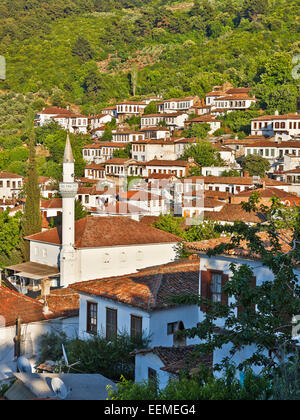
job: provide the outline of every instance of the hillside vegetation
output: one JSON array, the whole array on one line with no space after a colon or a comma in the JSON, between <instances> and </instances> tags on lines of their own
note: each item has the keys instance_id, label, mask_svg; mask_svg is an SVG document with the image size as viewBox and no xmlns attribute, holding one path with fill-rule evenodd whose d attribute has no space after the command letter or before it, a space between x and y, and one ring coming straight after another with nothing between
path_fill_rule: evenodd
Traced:
<instances>
[{"instance_id":1,"label":"hillside vegetation","mask_svg":"<svg viewBox=\"0 0 300 420\"><path fill-rule=\"evenodd\" d=\"M81 107L83 112L91 112L99 110L101 106L132 95L132 73L137 72L136 95L161 94L167 97L186 95L198 95L203 97L213 86L227 80L238 86L250 86L260 100L259 107L271 112L278 108L280 112L295 111L298 92L297 81L292 78L292 57L300 53L299 24L300 8L297 0L197 0L193 3L150 0L146 1L134 0L108 1L100 0L38 1L10 0L2 2L0 9L0 53L7 58L7 80L0 83L0 89L25 93L42 93L45 97L50 96L52 104L61 105L73 103Z\"/></svg>"}]
</instances>

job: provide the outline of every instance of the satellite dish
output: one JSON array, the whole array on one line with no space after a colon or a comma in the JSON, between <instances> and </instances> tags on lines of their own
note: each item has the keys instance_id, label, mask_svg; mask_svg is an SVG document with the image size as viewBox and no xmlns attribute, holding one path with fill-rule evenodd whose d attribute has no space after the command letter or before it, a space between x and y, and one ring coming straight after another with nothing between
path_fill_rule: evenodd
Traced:
<instances>
[{"instance_id":1,"label":"satellite dish","mask_svg":"<svg viewBox=\"0 0 300 420\"><path fill-rule=\"evenodd\" d=\"M64 383L60 378L56 377L52 379L51 384L52 389L55 394L58 398L63 400L66 399L69 393Z\"/></svg>"},{"instance_id":2,"label":"satellite dish","mask_svg":"<svg viewBox=\"0 0 300 420\"><path fill-rule=\"evenodd\" d=\"M68 373L69 373L71 368L79 364L81 362L79 361L74 363L70 365L68 359L66 351L64 346L62 343L62 348L63 356L65 363L65 364L68 369Z\"/></svg>"},{"instance_id":3,"label":"satellite dish","mask_svg":"<svg viewBox=\"0 0 300 420\"><path fill-rule=\"evenodd\" d=\"M19 372L28 373L32 373L32 367L28 359L23 356L22 356L17 359L17 367Z\"/></svg>"}]
</instances>

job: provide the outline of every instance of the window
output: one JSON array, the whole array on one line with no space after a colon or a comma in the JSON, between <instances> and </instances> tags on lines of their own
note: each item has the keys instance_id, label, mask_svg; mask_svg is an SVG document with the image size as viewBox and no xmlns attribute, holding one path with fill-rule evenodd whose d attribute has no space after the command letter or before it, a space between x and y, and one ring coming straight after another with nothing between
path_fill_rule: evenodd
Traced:
<instances>
[{"instance_id":1,"label":"window","mask_svg":"<svg viewBox=\"0 0 300 420\"><path fill-rule=\"evenodd\" d=\"M87 332L91 334L97 334L97 318L98 306L96 303L88 302L87 303Z\"/></svg>"},{"instance_id":2,"label":"window","mask_svg":"<svg viewBox=\"0 0 300 420\"><path fill-rule=\"evenodd\" d=\"M108 339L116 337L117 333L117 310L106 308L106 338Z\"/></svg>"},{"instance_id":3,"label":"window","mask_svg":"<svg viewBox=\"0 0 300 420\"><path fill-rule=\"evenodd\" d=\"M156 370L152 369L153 368L148 368L148 380L151 381L156 381L157 379L157 374Z\"/></svg>"},{"instance_id":4,"label":"window","mask_svg":"<svg viewBox=\"0 0 300 420\"><path fill-rule=\"evenodd\" d=\"M222 275L217 273L212 273L211 290L212 301L215 302L221 302L222 292Z\"/></svg>"},{"instance_id":5,"label":"window","mask_svg":"<svg viewBox=\"0 0 300 420\"><path fill-rule=\"evenodd\" d=\"M224 285L226 284L229 279L229 276L221 271L215 270L208 270L206 271L201 271L201 297L214 302L219 302L224 305L228 305L228 296L223 290ZM201 311L207 312L208 308L206 303L201 304Z\"/></svg>"},{"instance_id":6,"label":"window","mask_svg":"<svg viewBox=\"0 0 300 420\"><path fill-rule=\"evenodd\" d=\"M171 335L175 333L176 329L177 329L178 321L176 322L168 323L167 326L167 335Z\"/></svg>"},{"instance_id":7,"label":"window","mask_svg":"<svg viewBox=\"0 0 300 420\"><path fill-rule=\"evenodd\" d=\"M131 315L131 338L138 338L142 337L142 317Z\"/></svg>"}]
</instances>

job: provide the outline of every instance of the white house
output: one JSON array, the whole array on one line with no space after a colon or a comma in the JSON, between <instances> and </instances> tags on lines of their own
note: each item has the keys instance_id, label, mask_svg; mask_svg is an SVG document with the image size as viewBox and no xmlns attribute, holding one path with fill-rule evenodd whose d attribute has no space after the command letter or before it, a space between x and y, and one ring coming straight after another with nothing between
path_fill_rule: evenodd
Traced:
<instances>
[{"instance_id":1,"label":"white house","mask_svg":"<svg viewBox=\"0 0 300 420\"><path fill-rule=\"evenodd\" d=\"M80 310L79 337L85 339L97 334L108 338L124 331L133 336L139 336L143 335L150 338L151 346L167 346L191 344L197 343L198 339L181 339L176 336L176 332L185 328L191 328L196 326L199 319L199 307L195 305L184 305L176 306L166 300L172 296L198 294L199 290L199 259L195 261L182 261L172 264L145 269L135 274L107 278L74 284L72 288L80 294Z\"/></svg>"},{"instance_id":2,"label":"white house","mask_svg":"<svg viewBox=\"0 0 300 420\"><path fill-rule=\"evenodd\" d=\"M75 338L78 334L78 317L79 301L77 293L69 289L54 291L51 295L47 297L47 304L38 301L2 286L0 289L0 380L4 380L12 377L12 373L17 371L16 360L17 355L22 355L34 362L38 360L40 348L40 339L43 334L52 333L64 332L68 338ZM20 325L19 329L20 337L20 354L15 344L16 330L16 320L20 318Z\"/></svg>"},{"instance_id":3,"label":"white house","mask_svg":"<svg viewBox=\"0 0 300 420\"><path fill-rule=\"evenodd\" d=\"M124 131L119 131L113 132L112 137L112 142L121 143L125 143L134 142L138 140L145 140L145 135L143 132L131 130L122 130Z\"/></svg>"},{"instance_id":4,"label":"white house","mask_svg":"<svg viewBox=\"0 0 300 420\"><path fill-rule=\"evenodd\" d=\"M114 157L114 152L120 150L125 149L126 144L122 143L112 142L106 142L102 141L87 145L82 148L82 154L84 159L88 162L93 162L97 164L102 163Z\"/></svg>"},{"instance_id":5,"label":"white house","mask_svg":"<svg viewBox=\"0 0 300 420\"><path fill-rule=\"evenodd\" d=\"M119 122L123 122L126 118L129 118L133 116L140 116L144 113L144 109L145 109L147 105L145 102L129 101L123 101L125 102L120 102L116 104L116 108L118 119Z\"/></svg>"},{"instance_id":6,"label":"white house","mask_svg":"<svg viewBox=\"0 0 300 420\"><path fill-rule=\"evenodd\" d=\"M16 174L5 172L0 172L0 199L8 199L17 198L23 188L24 178L21 176Z\"/></svg>"},{"instance_id":7,"label":"white house","mask_svg":"<svg viewBox=\"0 0 300 420\"><path fill-rule=\"evenodd\" d=\"M174 98L166 100L163 103L163 107L164 113L184 112L188 112L192 106L196 105L200 102L199 97L187 97L183 98Z\"/></svg>"},{"instance_id":8,"label":"white house","mask_svg":"<svg viewBox=\"0 0 300 420\"><path fill-rule=\"evenodd\" d=\"M89 126L92 131L101 127L107 123L111 122L113 118L110 114L98 114L100 115L89 116L88 119Z\"/></svg>"},{"instance_id":9,"label":"white house","mask_svg":"<svg viewBox=\"0 0 300 420\"><path fill-rule=\"evenodd\" d=\"M296 113L294 114L290 114L267 116L262 116L255 118L251 121L251 134L256 135L262 135L268 137L276 136L276 138L281 138L283 141L290 140L295 137L300 135L300 115Z\"/></svg>"},{"instance_id":10,"label":"white house","mask_svg":"<svg viewBox=\"0 0 300 420\"><path fill-rule=\"evenodd\" d=\"M265 140L263 141L258 141L252 144L244 145L245 155L259 155L268 160L271 166L270 173L276 175L280 175L286 170L290 168L284 166L293 159L295 162L300 161L300 142L293 140L276 142L272 141ZM288 159L289 155L292 158Z\"/></svg>"},{"instance_id":11,"label":"white house","mask_svg":"<svg viewBox=\"0 0 300 420\"><path fill-rule=\"evenodd\" d=\"M174 113L157 113L153 114L145 115L141 117L141 129L157 126L163 123L172 131L182 129L184 128L184 123L188 118L188 114L185 112L176 112Z\"/></svg>"},{"instance_id":12,"label":"white house","mask_svg":"<svg viewBox=\"0 0 300 420\"><path fill-rule=\"evenodd\" d=\"M80 114L76 114L67 109L56 107L53 107L44 109L36 114L35 125L39 127L40 125L41 127L52 121L56 121L62 128L72 133L78 133L87 134L88 126L88 117Z\"/></svg>"}]
</instances>

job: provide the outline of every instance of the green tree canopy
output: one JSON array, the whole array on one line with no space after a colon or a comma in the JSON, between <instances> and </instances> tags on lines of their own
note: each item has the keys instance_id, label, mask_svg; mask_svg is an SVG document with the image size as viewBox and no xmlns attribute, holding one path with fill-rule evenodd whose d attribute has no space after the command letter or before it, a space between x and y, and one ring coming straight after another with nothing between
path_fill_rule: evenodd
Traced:
<instances>
[{"instance_id":1,"label":"green tree canopy","mask_svg":"<svg viewBox=\"0 0 300 420\"><path fill-rule=\"evenodd\" d=\"M268 160L259 155L248 155L243 158L241 165L244 171L245 172L249 173L250 176L258 176L262 177L262 178L266 176L266 172L270 169L270 164Z\"/></svg>"}]
</instances>

